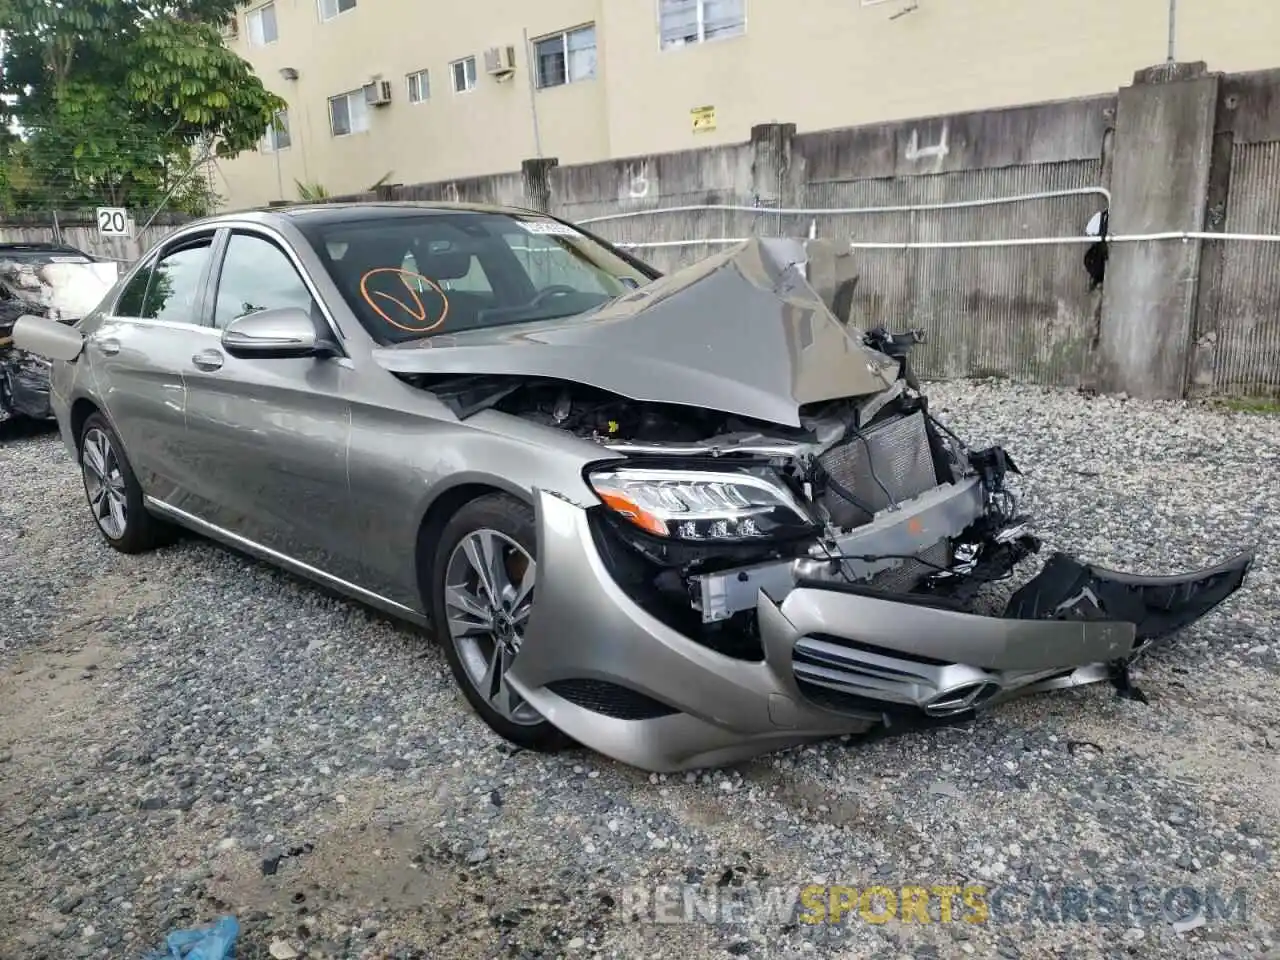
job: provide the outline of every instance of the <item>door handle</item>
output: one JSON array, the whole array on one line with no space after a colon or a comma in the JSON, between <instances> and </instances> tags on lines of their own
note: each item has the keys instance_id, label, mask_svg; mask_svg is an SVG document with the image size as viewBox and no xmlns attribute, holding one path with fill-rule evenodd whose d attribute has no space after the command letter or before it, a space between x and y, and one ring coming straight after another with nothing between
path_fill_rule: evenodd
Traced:
<instances>
[{"instance_id":1,"label":"door handle","mask_svg":"<svg viewBox=\"0 0 1280 960\"><path fill-rule=\"evenodd\" d=\"M100 350L104 355L112 356L116 355L120 352L121 346L118 340L111 338L98 340L97 343Z\"/></svg>"},{"instance_id":2,"label":"door handle","mask_svg":"<svg viewBox=\"0 0 1280 960\"><path fill-rule=\"evenodd\" d=\"M207 350L196 354L192 358L192 363L199 369L207 371L215 371L222 367L224 360L223 354L216 350Z\"/></svg>"}]
</instances>

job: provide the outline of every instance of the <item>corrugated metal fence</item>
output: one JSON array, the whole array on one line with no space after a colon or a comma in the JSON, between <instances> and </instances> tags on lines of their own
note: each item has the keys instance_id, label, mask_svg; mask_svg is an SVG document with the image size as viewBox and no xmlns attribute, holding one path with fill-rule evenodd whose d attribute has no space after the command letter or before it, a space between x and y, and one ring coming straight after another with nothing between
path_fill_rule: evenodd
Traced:
<instances>
[{"instance_id":1,"label":"corrugated metal fence","mask_svg":"<svg viewBox=\"0 0 1280 960\"><path fill-rule=\"evenodd\" d=\"M1251 395L1280 393L1280 243L1241 242L1226 244L1222 253L1222 271L1216 319L1216 346L1212 389L1217 394ZM1280 235L1280 141L1236 145L1233 152L1225 228L1228 233Z\"/></svg>"}]
</instances>

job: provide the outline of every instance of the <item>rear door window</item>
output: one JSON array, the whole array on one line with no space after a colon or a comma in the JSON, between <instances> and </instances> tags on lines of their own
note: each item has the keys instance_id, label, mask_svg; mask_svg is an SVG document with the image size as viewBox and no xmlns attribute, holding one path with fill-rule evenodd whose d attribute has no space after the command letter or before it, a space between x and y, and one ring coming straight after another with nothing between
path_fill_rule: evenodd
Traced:
<instances>
[{"instance_id":1,"label":"rear door window","mask_svg":"<svg viewBox=\"0 0 1280 960\"><path fill-rule=\"evenodd\" d=\"M140 268L126 284L116 304L114 315L124 317L141 317L147 287L151 277L154 264L153 260Z\"/></svg>"},{"instance_id":2,"label":"rear door window","mask_svg":"<svg viewBox=\"0 0 1280 960\"><path fill-rule=\"evenodd\" d=\"M199 299L203 277L210 261L212 237L200 237L184 241L162 252L152 268L144 268L130 280L117 303L116 315L195 325L201 324Z\"/></svg>"}]
</instances>

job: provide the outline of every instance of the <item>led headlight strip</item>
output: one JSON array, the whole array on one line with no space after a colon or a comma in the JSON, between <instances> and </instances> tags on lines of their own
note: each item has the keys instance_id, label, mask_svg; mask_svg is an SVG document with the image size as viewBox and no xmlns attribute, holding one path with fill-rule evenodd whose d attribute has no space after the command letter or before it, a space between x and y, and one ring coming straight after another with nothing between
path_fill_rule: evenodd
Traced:
<instances>
[{"instance_id":1,"label":"led headlight strip","mask_svg":"<svg viewBox=\"0 0 1280 960\"><path fill-rule=\"evenodd\" d=\"M752 541L813 528L814 520L790 492L767 468L734 470L658 469L635 467L603 468L588 474L587 479L604 504L631 523L652 535L690 541Z\"/></svg>"}]
</instances>

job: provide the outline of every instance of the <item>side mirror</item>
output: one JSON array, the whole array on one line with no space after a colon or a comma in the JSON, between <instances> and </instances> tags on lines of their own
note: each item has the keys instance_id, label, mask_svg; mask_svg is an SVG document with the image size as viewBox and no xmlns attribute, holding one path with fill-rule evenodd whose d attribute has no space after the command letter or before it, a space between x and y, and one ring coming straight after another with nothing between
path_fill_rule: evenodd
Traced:
<instances>
[{"instance_id":1,"label":"side mirror","mask_svg":"<svg viewBox=\"0 0 1280 960\"><path fill-rule=\"evenodd\" d=\"M315 322L307 311L294 307L261 310L238 318L230 323L222 332L221 343L229 355L241 358L270 358L274 359L333 356L339 353L334 344L318 336Z\"/></svg>"},{"instance_id":2,"label":"side mirror","mask_svg":"<svg viewBox=\"0 0 1280 960\"><path fill-rule=\"evenodd\" d=\"M82 352L84 345L83 335L78 328L46 317L31 315L23 315L18 318L12 329L13 345L19 349L47 359L69 362L74 361Z\"/></svg>"}]
</instances>

